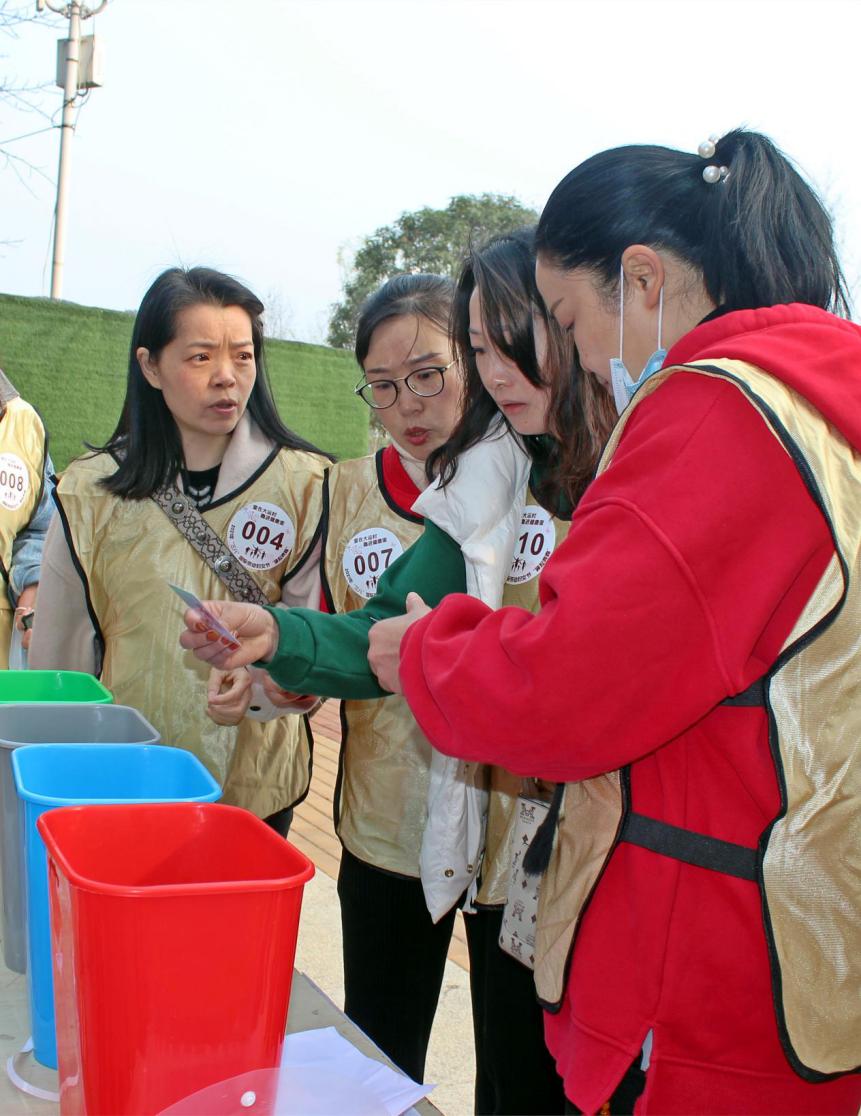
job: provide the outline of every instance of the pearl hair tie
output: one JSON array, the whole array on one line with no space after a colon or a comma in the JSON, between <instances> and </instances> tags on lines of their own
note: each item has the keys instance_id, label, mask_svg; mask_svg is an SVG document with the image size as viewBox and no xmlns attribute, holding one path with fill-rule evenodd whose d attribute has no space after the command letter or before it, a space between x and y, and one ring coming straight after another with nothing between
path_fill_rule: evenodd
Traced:
<instances>
[{"instance_id":1,"label":"pearl hair tie","mask_svg":"<svg viewBox=\"0 0 861 1116\"><path fill-rule=\"evenodd\" d=\"M724 165L718 166L711 164L703 169L702 176L706 184L716 184L726 179L729 174L729 168ZM711 135L708 140L701 142L698 147L698 155L704 159L710 159L715 155L716 147L719 137L715 135Z\"/></svg>"},{"instance_id":2,"label":"pearl hair tie","mask_svg":"<svg viewBox=\"0 0 861 1116\"><path fill-rule=\"evenodd\" d=\"M707 184L715 184L726 179L729 174L729 168L724 165L718 166L714 165L710 165L703 169L702 177Z\"/></svg>"}]
</instances>

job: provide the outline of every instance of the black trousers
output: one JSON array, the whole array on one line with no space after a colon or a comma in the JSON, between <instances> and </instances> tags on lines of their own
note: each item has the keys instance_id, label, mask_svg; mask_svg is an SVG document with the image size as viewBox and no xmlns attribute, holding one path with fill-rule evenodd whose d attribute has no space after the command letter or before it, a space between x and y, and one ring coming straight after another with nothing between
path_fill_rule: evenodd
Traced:
<instances>
[{"instance_id":1,"label":"black trousers","mask_svg":"<svg viewBox=\"0 0 861 1116\"><path fill-rule=\"evenodd\" d=\"M543 1013L537 1002L532 972L503 951L498 944L502 920L502 908L484 908L464 917L470 960L470 978L476 1051L475 1111L482 1116L505 1114L524 1116L556 1116L565 1112L565 1098L562 1082L556 1071L554 1061L544 1042Z\"/></svg>"},{"instance_id":2,"label":"black trousers","mask_svg":"<svg viewBox=\"0 0 861 1116\"><path fill-rule=\"evenodd\" d=\"M342 924L345 977L345 1012L403 1071L422 1082L428 1043L440 992L455 915L454 909L434 926L427 911L420 881L400 877L370 866L343 849L338 882ZM470 959L470 983L476 1052L476 1112L484 1116L504 1114L555 1116L564 1112L563 1087L544 1044L542 1011L537 1005L531 972L500 950L497 943L502 918L500 910L486 909L465 918Z\"/></svg>"},{"instance_id":3,"label":"black trousers","mask_svg":"<svg viewBox=\"0 0 861 1116\"><path fill-rule=\"evenodd\" d=\"M292 822L294 810L292 806L281 810L263 819L265 823L281 836L285 838L288 836L289 829Z\"/></svg>"},{"instance_id":4,"label":"black trousers","mask_svg":"<svg viewBox=\"0 0 861 1116\"><path fill-rule=\"evenodd\" d=\"M422 1083L428 1043L442 983L445 962L455 917L454 909L435 925L428 914L420 881L385 872L363 862L343 849L338 881L342 926L345 987L345 1013L409 1076Z\"/></svg>"}]
</instances>

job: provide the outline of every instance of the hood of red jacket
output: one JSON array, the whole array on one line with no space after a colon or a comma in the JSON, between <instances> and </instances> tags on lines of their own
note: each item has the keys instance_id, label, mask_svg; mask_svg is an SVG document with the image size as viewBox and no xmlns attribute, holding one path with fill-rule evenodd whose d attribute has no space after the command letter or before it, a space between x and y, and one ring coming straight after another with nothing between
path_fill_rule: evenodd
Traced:
<instances>
[{"instance_id":1,"label":"hood of red jacket","mask_svg":"<svg viewBox=\"0 0 861 1116\"><path fill-rule=\"evenodd\" d=\"M787 304L753 310L733 311L701 324L680 339L669 351L664 366L724 358L746 361L778 378L809 401L855 447L861 450L861 327L819 308L802 304Z\"/></svg>"}]
</instances>

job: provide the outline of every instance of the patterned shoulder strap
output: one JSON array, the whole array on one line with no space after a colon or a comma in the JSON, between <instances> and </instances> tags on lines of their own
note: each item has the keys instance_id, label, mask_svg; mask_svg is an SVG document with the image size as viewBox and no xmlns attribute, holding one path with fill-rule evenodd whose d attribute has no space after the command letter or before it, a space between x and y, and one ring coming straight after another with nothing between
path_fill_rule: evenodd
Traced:
<instances>
[{"instance_id":1,"label":"patterned shoulder strap","mask_svg":"<svg viewBox=\"0 0 861 1116\"><path fill-rule=\"evenodd\" d=\"M240 564L223 541L204 519L191 500L173 486L154 491L151 498L164 512L171 522L228 590L235 600L262 605L270 603L256 581Z\"/></svg>"}]
</instances>

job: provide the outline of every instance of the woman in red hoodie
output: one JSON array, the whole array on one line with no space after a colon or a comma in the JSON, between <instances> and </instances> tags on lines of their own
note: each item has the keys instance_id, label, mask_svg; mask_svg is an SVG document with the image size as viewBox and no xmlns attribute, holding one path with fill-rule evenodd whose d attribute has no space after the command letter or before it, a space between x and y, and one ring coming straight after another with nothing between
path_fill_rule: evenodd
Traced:
<instances>
[{"instance_id":1,"label":"woman in red hoodie","mask_svg":"<svg viewBox=\"0 0 861 1116\"><path fill-rule=\"evenodd\" d=\"M645 1088L635 1111L655 1113L856 1113L861 1102L858 881L861 561L861 330L842 317L846 301L829 218L808 186L765 136L738 130L689 154L657 146L603 151L572 171L552 194L538 225L538 283L549 309L574 338L582 364L612 391L621 414L594 481L576 510L569 534L541 573L541 611L491 610L475 599L451 595L430 613L414 599L407 616L374 626L371 659L384 687L402 691L425 733L442 752L569 784L557 802L539 913L536 982L546 1013L546 1036L572 1103L585 1112L599 1111L650 1032L653 1042Z\"/></svg>"}]
</instances>

